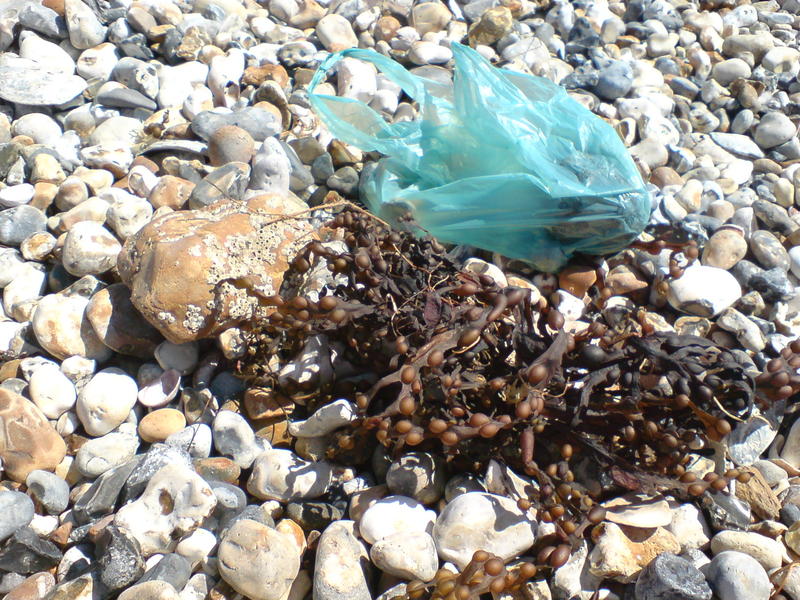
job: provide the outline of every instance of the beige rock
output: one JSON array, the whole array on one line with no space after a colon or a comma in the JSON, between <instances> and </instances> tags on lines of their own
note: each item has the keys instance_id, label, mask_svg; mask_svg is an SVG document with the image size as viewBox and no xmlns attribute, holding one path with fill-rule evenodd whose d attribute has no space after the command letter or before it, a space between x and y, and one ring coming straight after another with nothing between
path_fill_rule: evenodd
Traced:
<instances>
[{"instance_id":1,"label":"beige rock","mask_svg":"<svg viewBox=\"0 0 800 600\"><path fill-rule=\"evenodd\" d=\"M600 577L628 583L634 581L643 567L650 563L657 555L663 552L680 553L680 543L672 533L661 527L644 529L617 525L608 521L597 526L591 534L596 544L589 556L591 573Z\"/></svg>"},{"instance_id":2,"label":"beige rock","mask_svg":"<svg viewBox=\"0 0 800 600\"><path fill-rule=\"evenodd\" d=\"M514 20L511 12L506 6L498 6L489 9L484 12L479 21L472 25L469 30L469 41L471 46L482 45L489 45L493 44L510 32L513 26Z\"/></svg>"},{"instance_id":3,"label":"beige rock","mask_svg":"<svg viewBox=\"0 0 800 600\"><path fill-rule=\"evenodd\" d=\"M638 271L626 265L618 265L612 269L606 277L605 282L606 288L610 290L613 296L617 296L631 293L648 287L648 281Z\"/></svg>"},{"instance_id":4,"label":"beige rock","mask_svg":"<svg viewBox=\"0 0 800 600\"><path fill-rule=\"evenodd\" d=\"M26 578L24 581L12 589L8 594L4 596L4 600L38 600L47 596L48 592L55 586L55 579L52 574L45 572L40 572Z\"/></svg>"},{"instance_id":5,"label":"beige rock","mask_svg":"<svg viewBox=\"0 0 800 600\"><path fill-rule=\"evenodd\" d=\"M135 584L121 593L118 597L119 600L179 600L180 596L173 586L166 581L154 580L141 583Z\"/></svg>"},{"instance_id":6,"label":"beige rock","mask_svg":"<svg viewBox=\"0 0 800 600\"><path fill-rule=\"evenodd\" d=\"M138 428L138 432L142 440L150 443L163 441L170 435L182 430L186 425L186 420L182 412L178 410L170 408L162 408L147 414L140 422Z\"/></svg>"},{"instance_id":7,"label":"beige rock","mask_svg":"<svg viewBox=\"0 0 800 600\"><path fill-rule=\"evenodd\" d=\"M415 5L412 9L411 16L411 21L413 26L422 37L429 32L438 32L443 30L451 20L452 16L448 8L442 2L427 2Z\"/></svg>"},{"instance_id":8,"label":"beige rock","mask_svg":"<svg viewBox=\"0 0 800 600\"><path fill-rule=\"evenodd\" d=\"M240 283L246 281L260 293L270 296L278 292L285 270L300 248L314 237L307 220L279 218L302 210L304 205L295 200L276 195L268 194L251 198L246 202L222 201L203 209L172 212L154 220L126 241L117 265L122 279L132 290L131 300L144 317L172 342L182 343L214 335L242 321L265 316L271 311L259 304L258 298Z\"/></svg>"},{"instance_id":9,"label":"beige rock","mask_svg":"<svg viewBox=\"0 0 800 600\"><path fill-rule=\"evenodd\" d=\"M714 536L711 541L711 551L715 555L728 550L734 550L750 555L755 559L768 571L781 567L784 548L780 542L755 532L737 531L721 531Z\"/></svg>"},{"instance_id":10,"label":"beige rock","mask_svg":"<svg viewBox=\"0 0 800 600\"><path fill-rule=\"evenodd\" d=\"M61 360L76 355L101 362L109 358L112 352L102 342L95 332L86 314L89 298L102 284L93 277L88 276L79 280L61 292L45 296L39 301L32 319L32 327L39 344L52 355Z\"/></svg>"},{"instance_id":11,"label":"beige rock","mask_svg":"<svg viewBox=\"0 0 800 600\"><path fill-rule=\"evenodd\" d=\"M716 231L709 240L704 249L701 260L702 264L729 270L747 255L748 245L742 233L736 229L726 227Z\"/></svg>"},{"instance_id":12,"label":"beige rock","mask_svg":"<svg viewBox=\"0 0 800 600\"><path fill-rule=\"evenodd\" d=\"M0 389L0 455L6 475L11 479L18 482L24 482L30 472L37 469L52 470L63 460L66 454L66 446L62 438L49 423L46 418L34 404L20 395L5 389Z\"/></svg>"},{"instance_id":13,"label":"beige rock","mask_svg":"<svg viewBox=\"0 0 800 600\"><path fill-rule=\"evenodd\" d=\"M751 475L750 480L746 483L736 482L735 495L749 504L755 514L764 519L778 520L781 504L776 495L771 488L760 471L754 467L746 467L741 469Z\"/></svg>"},{"instance_id":14,"label":"beige rock","mask_svg":"<svg viewBox=\"0 0 800 600\"><path fill-rule=\"evenodd\" d=\"M52 155L45 152L41 152L34 157L31 168L30 179L30 183L36 183L43 182L55 184L59 184L65 180L66 176L58 160Z\"/></svg>"},{"instance_id":15,"label":"beige rock","mask_svg":"<svg viewBox=\"0 0 800 600\"><path fill-rule=\"evenodd\" d=\"M155 347L163 340L157 330L142 318L131 302L129 288L122 283L115 283L95 293L86 307L86 315L97 336L106 346L119 353L145 358L152 357Z\"/></svg>"},{"instance_id":16,"label":"beige rock","mask_svg":"<svg viewBox=\"0 0 800 600\"><path fill-rule=\"evenodd\" d=\"M164 175L150 192L148 199L154 208L157 209L163 206L167 206L175 210L183 208L187 203L195 184L185 179L171 175Z\"/></svg>"},{"instance_id":17,"label":"beige rock","mask_svg":"<svg viewBox=\"0 0 800 600\"><path fill-rule=\"evenodd\" d=\"M296 545L289 536L250 519L243 519L234 523L221 542L218 551L218 565L221 577L238 592L254 600L279 600L290 588L299 571L301 556Z\"/></svg>"},{"instance_id":18,"label":"beige rock","mask_svg":"<svg viewBox=\"0 0 800 600\"><path fill-rule=\"evenodd\" d=\"M251 135L242 128L232 125L226 125L213 132L208 141L208 149L209 159L212 166L221 166L231 162L238 162L249 163L255 151L255 144Z\"/></svg>"}]
</instances>

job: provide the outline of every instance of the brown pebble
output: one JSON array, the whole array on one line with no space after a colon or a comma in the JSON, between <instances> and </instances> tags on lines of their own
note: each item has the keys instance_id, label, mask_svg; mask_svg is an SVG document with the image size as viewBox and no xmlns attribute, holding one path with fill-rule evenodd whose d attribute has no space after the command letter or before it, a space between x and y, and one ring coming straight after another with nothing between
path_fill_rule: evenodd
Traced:
<instances>
[{"instance_id":1,"label":"brown pebble","mask_svg":"<svg viewBox=\"0 0 800 600\"><path fill-rule=\"evenodd\" d=\"M179 210L185 206L195 186L193 182L187 180L173 175L163 175L153 188L148 196L148 200L155 209L166 206L175 210Z\"/></svg>"},{"instance_id":2,"label":"brown pebble","mask_svg":"<svg viewBox=\"0 0 800 600\"><path fill-rule=\"evenodd\" d=\"M263 65L249 67L245 70L242 81L245 84L256 85L260 85L266 81L275 81L282 88L286 88L290 83L289 77L284 67L280 65L265 64Z\"/></svg>"},{"instance_id":3,"label":"brown pebble","mask_svg":"<svg viewBox=\"0 0 800 600\"><path fill-rule=\"evenodd\" d=\"M650 178L650 182L660 188L662 188L668 185L683 185L684 182L680 175L672 168L666 166L662 166L654 169L651 173Z\"/></svg>"},{"instance_id":4,"label":"brown pebble","mask_svg":"<svg viewBox=\"0 0 800 600\"><path fill-rule=\"evenodd\" d=\"M244 395L244 403L246 412L251 419L268 419L284 417L288 415L294 410L295 404L289 399L266 388L251 388L246 391Z\"/></svg>"},{"instance_id":5,"label":"brown pebble","mask_svg":"<svg viewBox=\"0 0 800 600\"><path fill-rule=\"evenodd\" d=\"M594 268L588 266L576 265L566 267L559 273L559 287L564 290L577 297L582 298L591 286L596 282L597 278L596 272Z\"/></svg>"},{"instance_id":6,"label":"brown pebble","mask_svg":"<svg viewBox=\"0 0 800 600\"><path fill-rule=\"evenodd\" d=\"M229 458L221 457L212 457L210 458L201 458L193 460L193 465L198 474L206 480L216 480L231 483L237 483L241 472L241 468Z\"/></svg>"},{"instance_id":7,"label":"brown pebble","mask_svg":"<svg viewBox=\"0 0 800 600\"><path fill-rule=\"evenodd\" d=\"M221 166L233 162L249 163L255 151L255 143L250 134L242 128L231 125L227 125L219 128L211 135L208 144L208 152L210 163L214 166Z\"/></svg>"},{"instance_id":8,"label":"brown pebble","mask_svg":"<svg viewBox=\"0 0 800 600\"><path fill-rule=\"evenodd\" d=\"M54 11L59 15L63 17L65 16L65 4L64 0L43 0L42 3L43 6L49 8Z\"/></svg>"},{"instance_id":9,"label":"brown pebble","mask_svg":"<svg viewBox=\"0 0 800 600\"><path fill-rule=\"evenodd\" d=\"M135 158L134 159L131 164L131 169L136 166L143 166L149 170L154 174L158 172L159 166L155 162L148 158L140 155Z\"/></svg>"},{"instance_id":10,"label":"brown pebble","mask_svg":"<svg viewBox=\"0 0 800 600\"><path fill-rule=\"evenodd\" d=\"M53 203L60 186L58 186L52 183L44 182L39 182L34 185L34 195L29 204L45 213Z\"/></svg>"},{"instance_id":11,"label":"brown pebble","mask_svg":"<svg viewBox=\"0 0 800 600\"><path fill-rule=\"evenodd\" d=\"M270 420L263 420L259 423L261 427L256 433L257 436L265 438L273 446L287 447L291 445L293 438L288 432L288 421L284 416Z\"/></svg>"},{"instance_id":12,"label":"brown pebble","mask_svg":"<svg viewBox=\"0 0 800 600\"><path fill-rule=\"evenodd\" d=\"M181 411L171 408L163 408L154 411L146 415L139 423L138 430L140 437L147 442L157 442L164 441L168 436L181 430L186 426L186 421L185 417Z\"/></svg>"},{"instance_id":13,"label":"brown pebble","mask_svg":"<svg viewBox=\"0 0 800 600\"><path fill-rule=\"evenodd\" d=\"M55 578L51 573L45 572L39 572L28 577L4 596L4 600L40 600L46 597L50 591L55 587Z\"/></svg>"},{"instance_id":14,"label":"brown pebble","mask_svg":"<svg viewBox=\"0 0 800 600\"><path fill-rule=\"evenodd\" d=\"M399 20L392 16L383 16L377 20L375 27L374 34L377 41L389 41L394 37L396 33L402 26Z\"/></svg>"}]
</instances>

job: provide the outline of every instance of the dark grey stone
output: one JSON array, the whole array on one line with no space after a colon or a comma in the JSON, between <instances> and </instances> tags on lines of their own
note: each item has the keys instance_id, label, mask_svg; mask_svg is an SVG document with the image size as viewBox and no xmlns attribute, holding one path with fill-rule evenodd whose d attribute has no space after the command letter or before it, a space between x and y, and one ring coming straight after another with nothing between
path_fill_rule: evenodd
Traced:
<instances>
[{"instance_id":1,"label":"dark grey stone","mask_svg":"<svg viewBox=\"0 0 800 600\"><path fill-rule=\"evenodd\" d=\"M60 15L51 9L41 5L32 4L28 4L19 12L19 20L20 24L24 29L28 29L52 38L61 39L67 39L68 33L66 23Z\"/></svg>"},{"instance_id":2,"label":"dark grey stone","mask_svg":"<svg viewBox=\"0 0 800 600\"><path fill-rule=\"evenodd\" d=\"M233 524L242 519L251 519L269 527L274 527L274 520L258 505L247 505L239 512L220 522L218 529L218 535L221 540Z\"/></svg>"},{"instance_id":3,"label":"dark grey stone","mask_svg":"<svg viewBox=\"0 0 800 600\"><path fill-rule=\"evenodd\" d=\"M305 189L314 183L314 179L309 168L302 162L293 148L288 143L280 142L290 162L290 190L294 192L299 192Z\"/></svg>"},{"instance_id":4,"label":"dark grey stone","mask_svg":"<svg viewBox=\"0 0 800 600\"><path fill-rule=\"evenodd\" d=\"M795 292L794 287L789 280L786 271L779 267L775 267L766 271L757 272L750 276L749 281L750 289L760 292L763 298L767 302L772 303L780 301L787 301L794 297Z\"/></svg>"},{"instance_id":5,"label":"dark grey stone","mask_svg":"<svg viewBox=\"0 0 800 600\"><path fill-rule=\"evenodd\" d=\"M750 289L750 280L756 275L764 272L763 269L754 263L746 259L742 259L729 270L731 272L742 287L746 289Z\"/></svg>"},{"instance_id":6,"label":"dark grey stone","mask_svg":"<svg viewBox=\"0 0 800 600\"><path fill-rule=\"evenodd\" d=\"M139 543L136 539L114 525L110 525L105 528L97 541L95 551L101 580L105 586L111 590L120 590L133 584L144 574L144 561Z\"/></svg>"},{"instance_id":7,"label":"dark grey stone","mask_svg":"<svg viewBox=\"0 0 800 600\"><path fill-rule=\"evenodd\" d=\"M36 208L28 205L22 205L0 211L0 244L8 246L18 246L21 242L34 233L46 230L46 226L47 218L43 212Z\"/></svg>"},{"instance_id":8,"label":"dark grey stone","mask_svg":"<svg viewBox=\"0 0 800 600\"><path fill-rule=\"evenodd\" d=\"M790 503L784 505L780 510L780 521L788 527L790 527L798 521L800 521L800 506Z\"/></svg>"},{"instance_id":9,"label":"dark grey stone","mask_svg":"<svg viewBox=\"0 0 800 600\"><path fill-rule=\"evenodd\" d=\"M55 544L46 540L40 539L34 531L28 526L18 530L0 553L0 571L13 572L23 574L29 574L45 570L57 565L62 557L62 553Z\"/></svg>"},{"instance_id":10,"label":"dark grey stone","mask_svg":"<svg viewBox=\"0 0 800 600\"><path fill-rule=\"evenodd\" d=\"M323 502L306 502L302 503L290 502L286 508L286 516L296 522L307 532L314 530L321 531L325 529L331 522L341 519L343 515L342 511L331 504Z\"/></svg>"},{"instance_id":11,"label":"dark grey stone","mask_svg":"<svg viewBox=\"0 0 800 600\"><path fill-rule=\"evenodd\" d=\"M635 600L711 600L712 592L703 575L690 561L670 553L662 553L647 565L641 572L636 582L635 589Z\"/></svg>"},{"instance_id":12,"label":"dark grey stone","mask_svg":"<svg viewBox=\"0 0 800 600\"><path fill-rule=\"evenodd\" d=\"M180 555L173 553L168 553L154 566L145 573L137 583L143 583L147 581L164 581L171 584L177 590L181 590L186 584L191 576L192 568L191 564L187 559Z\"/></svg>"},{"instance_id":13,"label":"dark grey stone","mask_svg":"<svg viewBox=\"0 0 800 600\"><path fill-rule=\"evenodd\" d=\"M222 405L223 401L240 399L246 388L245 384L241 378L234 376L230 371L223 371L214 377L210 385L210 389L214 395Z\"/></svg>"},{"instance_id":14,"label":"dark grey stone","mask_svg":"<svg viewBox=\"0 0 800 600\"><path fill-rule=\"evenodd\" d=\"M335 170L333 165L332 158L327 152L314 160L311 166L311 173L316 183L320 184L324 184L327 179L333 175Z\"/></svg>"},{"instance_id":15,"label":"dark grey stone","mask_svg":"<svg viewBox=\"0 0 800 600\"><path fill-rule=\"evenodd\" d=\"M625 96L631 88L633 81L633 71L631 67L628 63L621 61L616 61L599 71L598 76L598 81L594 88L594 92L599 96L605 100L612 101Z\"/></svg>"},{"instance_id":16,"label":"dark grey stone","mask_svg":"<svg viewBox=\"0 0 800 600\"><path fill-rule=\"evenodd\" d=\"M352 166L345 166L336 170L332 176L327 179L326 186L330 189L338 192L344 196L349 197L353 197L357 195L359 183L359 174Z\"/></svg>"},{"instance_id":17,"label":"dark grey stone","mask_svg":"<svg viewBox=\"0 0 800 600\"><path fill-rule=\"evenodd\" d=\"M85 493L78 499L73 508L73 514L77 522L81 524L86 524L95 519L114 512L117 500L126 481L141 460L142 456L137 456L129 461L110 470L100 475Z\"/></svg>"}]
</instances>

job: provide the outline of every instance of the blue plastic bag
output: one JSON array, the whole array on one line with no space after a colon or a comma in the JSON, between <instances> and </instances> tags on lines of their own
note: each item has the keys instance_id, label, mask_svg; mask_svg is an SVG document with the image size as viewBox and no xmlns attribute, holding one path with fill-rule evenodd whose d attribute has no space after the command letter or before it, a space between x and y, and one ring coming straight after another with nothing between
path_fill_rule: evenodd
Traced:
<instances>
[{"instance_id":1,"label":"blue plastic bag","mask_svg":"<svg viewBox=\"0 0 800 600\"><path fill-rule=\"evenodd\" d=\"M330 55L321 64L308 87L311 105L336 138L366 151L377 151L386 156L362 183L362 198L374 213L395 223L398 215L410 211L418 225L442 241L479 247L529 262L543 271L556 271L576 252L598 255L619 251L639 235L649 220L651 202L643 180L615 130L566 94L563 88L546 79L495 68L473 49L453 43L455 68L451 85L412 75L397 62L370 50L350 49ZM389 124L377 112L358 100L312 93L335 64L347 56L369 62L419 104L418 120Z\"/></svg>"}]
</instances>

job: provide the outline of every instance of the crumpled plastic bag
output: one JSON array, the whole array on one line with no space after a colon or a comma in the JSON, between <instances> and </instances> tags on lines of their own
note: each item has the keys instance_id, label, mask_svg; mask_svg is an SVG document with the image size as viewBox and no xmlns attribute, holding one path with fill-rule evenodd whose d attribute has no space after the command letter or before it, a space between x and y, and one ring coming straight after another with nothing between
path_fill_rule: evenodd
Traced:
<instances>
[{"instance_id":1,"label":"crumpled plastic bag","mask_svg":"<svg viewBox=\"0 0 800 600\"><path fill-rule=\"evenodd\" d=\"M419 226L442 241L475 246L529 262L541 270L556 271L576 252L601 256L622 249L642 232L650 216L650 198L644 183L626 148L612 127L567 95L564 89L546 79L496 68L471 48L453 42L454 68L452 85L412 75L398 63L371 50L349 49L328 56L320 65L308 88L312 107L334 136L363 150L385 155L361 182L361 197L375 214L396 224L398 216L410 212ZM346 56L369 62L419 104L417 121L388 124L382 116L359 100L312 93L329 71Z\"/></svg>"}]
</instances>

